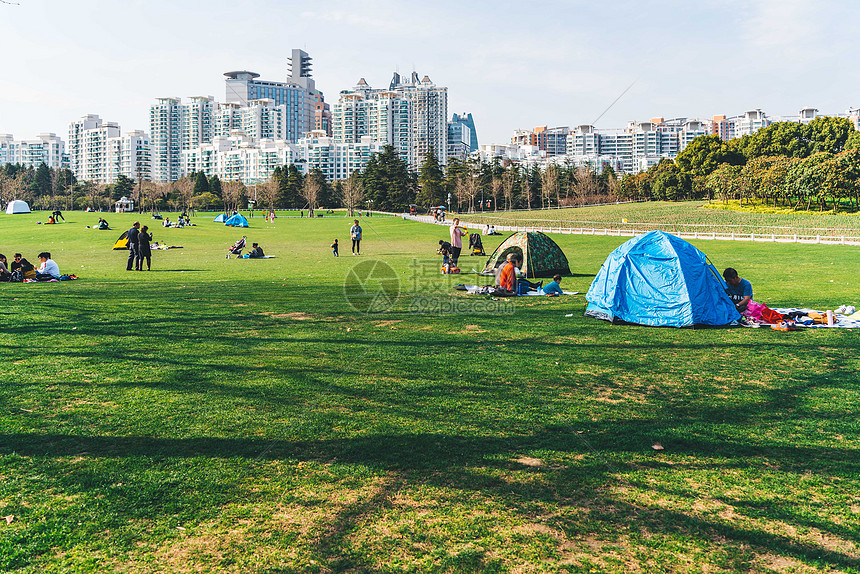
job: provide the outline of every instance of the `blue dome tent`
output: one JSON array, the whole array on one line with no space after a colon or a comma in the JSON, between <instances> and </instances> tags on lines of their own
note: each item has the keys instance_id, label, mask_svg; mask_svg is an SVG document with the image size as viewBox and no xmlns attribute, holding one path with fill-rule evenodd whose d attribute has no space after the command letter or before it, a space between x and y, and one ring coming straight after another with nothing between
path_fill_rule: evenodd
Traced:
<instances>
[{"instance_id":1,"label":"blue dome tent","mask_svg":"<svg viewBox=\"0 0 860 574\"><path fill-rule=\"evenodd\" d=\"M727 325L740 318L740 314L725 292L725 284L714 266L708 262L706 255L691 244L673 235L660 231L653 231L629 240L617 248L608 256L586 294L588 305L584 314L616 323L623 322L654 326L688 327L698 325L714 326Z\"/></svg>"},{"instance_id":2,"label":"blue dome tent","mask_svg":"<svg viewBox=\"0 0 860 574\"><path fill-rule=\"evenodd\" d=\"M243 216L239 214L235 214L225 221L225 226L242 227L248 228L249 226L247 219Z\"/></svg>"},{"instance_id":3,"label":"blue dome tent","mask_svg":"<svg viewBox=\"0 0 860 574\"><path fill-rule=\"evenodd\" d=\"M224 213L220 214L212 221L217 222L223 223L226 221L227 217Z\"/></svg>"}]
</instances>

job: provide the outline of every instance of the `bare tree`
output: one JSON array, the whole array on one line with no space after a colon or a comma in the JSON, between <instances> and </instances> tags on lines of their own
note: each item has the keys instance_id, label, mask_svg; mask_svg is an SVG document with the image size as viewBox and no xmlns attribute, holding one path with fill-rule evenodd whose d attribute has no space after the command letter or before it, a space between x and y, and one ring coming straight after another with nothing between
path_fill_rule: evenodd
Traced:
<instances>
[{"instance_id":1,"label":"bare tree","mask_svg":"<svg viewBox=\"0 0 860 574\"><path fill-rule=\"evenodd\" d=\"M512 167L505 170L501 177L502 181L503 194L505 202L505 210L510 210L513 202L513 192L515 181L515 175L514 168Z\"/></svg>"},{"instance_id":2,"label":"bare tree","mask_svg":"<svg viewBox=\"0 0 860 574\"><path fill-rule=\"evenodd\" d=\"M348 179L341 181L341 200L343 204L347 209L350 217L353 217L355 208L360 206L364 200L364 192L357 172L353 172Z\"/></svg>"},{"instance_id":3,"label":"bare tree","mask_svg":"<svg viewBox=\"0 0 860 574\"><path fill-rule=\"evenodd\" d=\"M314 211L317 207L320 193L322 189L322 185L318 178L313 171L306 176L301 192L302 198L306 201L309 211L309 217L313 217Z\"/></svg>"},{"instance_id":4,"label":"bare tree","mask_svg":"<svg viewBox=\"0 0 860 574\"><path fill-rule=\"evenodd\" d=\"M155 202L159 192L158 187L155 183L149 181L139 180L136 192L138 205L138 212L142 213L147 210L147 205L151 205L154 213L155 209Z\"/></svg>"},{"instance_id":5,"label":"bare tree","mask_svg":"<svg viewBox=\"0 0 860 574\"><path fill-rule=\"evenodd\" d=\"M474 169L470 169L464 176L465 192L466 198L468 199L469 209L470 213L475 211L475 200L481 188L480 175L478 171Z\"/></svg>"},{"instance_id":6,"label":"bare tree","mask_svg":"<svg viewBox=\"0 0 860 574\"><path fill-rule=\"evenodd\" d=\"M468 199L467 185L466 180L468 176L465 173L455 180L454 194L457 201L457 212L461 212L461 206L463 203L467 203Z\"/></svg>"},{"instance_id":7,"label":"bare tree","mask_svg":"<svg viewBox=\"0 0 860 574\"><path fill-rule=\"evenodd\" d=\"M553 164L549 164L541 174L542 190L542 207L545 201L547 208L549 205L551 196L555 195L557 199L557 206L560 202L559 185L559 168Z\"/></svg>"},{"instance_id":8,"label":"bare tree","mask_svg":"<svg viewBox=\"0 0 860 574\"><path fill-rule=\"evenodd\" d=\"M498 200L499 196L502 192L503 188L503 176L499 177L493 176L491 183L491 191L493 199L493 207L494 211L498 211Z\"/></svg>"},{"instance_id":9,"label":"bare tree","mask_svg":"<svg viewBox=\"0 0 860 574\"><path fill-rule=\"evenodd\" d=\"M599 180L591 168L585 166L577 167L574 173L574 180L571 185L571 190L576 201L580 206L589 203L594 200L599 191L600 185Z\"/></svg>"},{"instance_id":10,"label":"bare tree","mask_svg":"<svg viewBox=\"0 0 860 574\"><path fill-rule=\"evenodd\" d=\"M194 188L194 182L187 176L183 176L172 185L177 192L179 199L180 206L184 209L188 209L192 207L192 200Z\"/></svg>"},{"instance_id":11,"label":"bare tree","mask_svg":"<svg viewBox=\"0 0 860 574\"><path fill-rule=\"evenodd\" d=\"M27 174L22 169L17 175L12 182L12 193L14 197L11 199L18 199L30 202L32 201L32 193L28 184Z\"/></svg>"},{"instance_id":12,"label":"bare tree","mask_svg":"<svg viewBox=\"0 0 860 574\"><path fill-rule=\"evenodd\" d=\"M13 182L11 177L4 173L0 173L0 205L5 205L12 200L11 193Z\"/></svg>"},{"instance_id":13,"label":"bare tree","mask_svg":"<svg viewBox=\"0 0 860 574\"><path fill-rule=\"evenodd\" d=\"M59 187L61 175L61 169L51 169L50 196L51 210L58 210L56 194Z\"/></svg>"},{"instance_id":14,"label":"bare tree","mask_svg":"<svg viewBox=\"0 0 860 574\"><path fill-rule=\"evenodd\" d=\"M267 210L274 211L276 201L279 195L279 189L277 183L270 179L269 181L262 183L258 183L256 186L258 199Z\"/></svg>"},{"instance_id":15,"label":"bare tree","mask_svg":"<svg viewBox=\"0 0 860 574\"><path fill-rule=\"evenodd\" d=\"M89 207L94 210L98 211L99 196L101 192L99 188L100 186L91 181L82 181L77 184L80 192L84 196Z\"/></svg>"},{"instance_id":16,"label":"bare tree","mask_svg":"<svg viewBox=\"0 0 860 574\"><path fill-rule=\"evenodd\" d=\"M222 184L222 194L226 211L237 211L245 190L244 184L240 181L224 181Z\"/></svg>"}]
</instances>

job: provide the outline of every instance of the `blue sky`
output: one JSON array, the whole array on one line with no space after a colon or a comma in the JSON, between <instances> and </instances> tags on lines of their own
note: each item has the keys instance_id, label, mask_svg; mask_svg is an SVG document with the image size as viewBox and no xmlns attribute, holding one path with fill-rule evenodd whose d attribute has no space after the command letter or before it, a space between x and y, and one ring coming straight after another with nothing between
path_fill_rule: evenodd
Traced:
<instances>
[{"instance_id":1,"label":"blue sky","mask_svg":"<svg viewBox=\"0 0 860 574\"><path fill-rule=\"evenodd\" d=\"M851 65L860 45L856 28L860 7L853 2L829 0L568 1L420 2L389 0L305 2L249 0L174 1L16 0L18 5L0 4L0 53L4 54L0 87L0 131L26 140L41 132L54 132L66 139L68 123L89 112L119 123L124 131L148 128L148 106L156 97L208 95L224 100L223 72L238 69L254 70L270 81L285 78L290 49L302 48L313 57L315 81L330 103L363 76L373 87L386 87L394 70L407 75L415 70L449 89L449 112L472 112L481 143L506 143L514 129L592 123L631 83L636 83L596 125L602 128L623 127L627 121L656 117L706 117L760 108L770 115L791 115L807 105L835 114L860 105L858 73Z\"/></svg>"}]
</instances>

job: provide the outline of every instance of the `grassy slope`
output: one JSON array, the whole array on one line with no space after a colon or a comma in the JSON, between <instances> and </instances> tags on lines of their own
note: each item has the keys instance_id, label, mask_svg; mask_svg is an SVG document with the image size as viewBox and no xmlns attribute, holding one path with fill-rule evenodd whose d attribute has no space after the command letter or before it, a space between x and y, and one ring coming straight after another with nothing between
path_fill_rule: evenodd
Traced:
<instances>
[{"instance_id":1,"label":"grassy slope","mask_svg":"<svg viewBox=\"0 0 860 574\"><path fill-rule=\"evenodd\" d=\"M649 230L656 226L667 231L733 233L749 233L817 235L838 237L843 235L856 237L860 236L860 218L855 214L780 213L760 212L753 213L717 208L717 204L711 204L710 209L702 207L706 202L650 202L592 207L515 212L489 212L473 215L463 215L464 219L484 224L507 225L527 225L539 227L595 227L599 228Z\"/></svg>"},{"instance_id":2,"label":"grassy slope","mask_svg":"<svg viewBox=\"0 0 860 574\"><path fill-rule=\"evenodd\" d=\"M483 313L476 307L493 301L456 295L460 313L412 313L415 257L431 272L419 278L420 295L451 301L432 254L440 228L388 218L365 219L364 261L380 258L400 274L403 293L393 310L381 316L354 312L343 295L344 278L359 259L348 255L348 218L280 219L272 227L255 218L251 230L231 230L200 217L194 229L155 229L156 239L186 248L155 253L153 273L124 271L124 253L109 248L132 216L108 216L116 232L81 229L97 218L73 212L64 226L35 226L41 216L0 216L0 253L52 251L63 272L77 272L80 282L0 285L4 304L0 399L0 513L16 517L0 529L0 571L472 572L617 571L860 571L858 487L858 338L847 331L679 330L618 327L582 317L584 297L516 300L512 313ZM757 299L773 306L800 304L829 308L856 302L857 248L706 242L698 244L718 266L736 266L755 286ZM564 286L584 292L605 257L622 238L560 236L575 275ZM278 258L261 261L225 260L225 248L243 233ZM338 236L343 257L332 259L327 246ZM488 252L503 238L486 238Z\"/></svg>"}]
</instances>

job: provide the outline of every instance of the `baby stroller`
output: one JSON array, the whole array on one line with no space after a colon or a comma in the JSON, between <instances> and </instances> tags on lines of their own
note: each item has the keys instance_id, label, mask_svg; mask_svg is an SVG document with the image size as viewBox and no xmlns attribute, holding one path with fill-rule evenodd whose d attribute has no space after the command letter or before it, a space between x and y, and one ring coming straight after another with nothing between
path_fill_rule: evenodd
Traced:
<instances>
[{"instance_id":1,"label":"baby stroller","mask_svg":"<svg viewBox=\"0 0 860 574\"><path fill-rule=\"evenodd\" d=\"M241 239L236 241L234 245L229 248L226 257L229 258L231 254L239 256L244 248L246 243L246 236L243 236Z\"/></svg>"},{"instance_id":2,"label":"baby stroller","mask_svg":"<svg viewBox=\"0 0 860 574\"><path fill-rule=\"evenodd\" d=\"M469 246L471 250L470 255L475 256L486 256L482 243L481 235L477 233L469 233Z\"/></svg>"}]
</instances>

